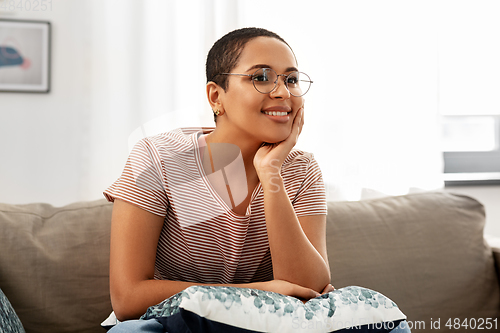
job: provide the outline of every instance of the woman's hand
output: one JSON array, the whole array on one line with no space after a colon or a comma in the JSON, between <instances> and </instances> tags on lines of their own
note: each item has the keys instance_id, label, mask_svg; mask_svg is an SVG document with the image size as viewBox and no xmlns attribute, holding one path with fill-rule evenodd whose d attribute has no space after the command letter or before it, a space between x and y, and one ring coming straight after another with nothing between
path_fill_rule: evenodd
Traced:
<instances>
[{"instance_id":1,"label":"woman's hand","mask_svg":"<svg viewBox=\"0 0 500 333\"><path fill-rule=\"evenodd\" d=\"M302 106L296 113L290 134L285 140L278 143L270 144L267 143L263 144L257 152L254 158L253 163L259 177L262 181L263 176L270 175L275 175L280 172L281 166L291 150L297 142L304 123L304 107Z\"/></svg>"},{"instance_id":2,"label":"woman's hand","mask_svg":"<svg viewBox=\"0 0 500 333\"><path fill-rule=\"evenodd\" d=\"M250 288L252 288L269 291L306 300L320 296L320 294L312 289L305 287L283 280L272 280L270 281L262 282L258 282L251 285Z\"/></svg>"},{"instance_id":3,"label":"woman's hand","mask_svg":"<svg viewBox=\"0 0 500 333\"><path fill-rule=\"evenodd\" d=\"M301 299L304 303L311 299L333 291L336 289L330 284L327 285L320 294L312 289L305 287L283 280L272 280L270 281L253 283L256 285L251 285L250 288L258 289L263 290L275 292L284 295L295 297Z\"/></svg>"},{"instance_id":4,"label":"woman's hand","mask_svg":"<svg viewBox=\"0 0 500 333\"><path fill-rule=\"evenodd\" d=\"M328 284L323 290L321 293L321 295L334 291L336 289L330 284Z\"/></svg>"}]
</instances>

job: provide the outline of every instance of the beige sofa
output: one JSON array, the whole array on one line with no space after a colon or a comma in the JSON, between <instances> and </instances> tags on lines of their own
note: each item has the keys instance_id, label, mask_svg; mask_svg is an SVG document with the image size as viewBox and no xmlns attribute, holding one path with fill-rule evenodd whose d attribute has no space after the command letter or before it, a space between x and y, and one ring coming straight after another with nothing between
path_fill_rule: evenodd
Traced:
<instances>
[{"instance_id":1,"label":"beige sofa","mask_svg":"<svg viewBox=\"0 0 500 333\"><path fill-rule=\"evenodd\" d=\"M332 275L332 282L336 288L352 285L358 285L379 291L393 300L408 317L413 332L471 332L470 326L466 331L463 323L487 326L488 322L500 329L498 319L500 308L498 261L499 249L492 250L483 239L484 208L477 200L461 195L437 191L353 202L329 202L327 231L328 251ZM14 205L0 204L0 287L11 302L27 332L105 332L99 325L111 312L108 285L109 236L112 205L104 200L81 202L58 208L45 204Z\"/></svg>"}]
</instances>

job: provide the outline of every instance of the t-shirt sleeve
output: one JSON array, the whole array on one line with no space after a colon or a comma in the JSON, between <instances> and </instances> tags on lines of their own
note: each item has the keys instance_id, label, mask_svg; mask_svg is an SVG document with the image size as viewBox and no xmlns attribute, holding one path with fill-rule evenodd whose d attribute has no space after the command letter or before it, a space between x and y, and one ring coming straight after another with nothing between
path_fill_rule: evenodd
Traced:
<instances>
[{"instance_id":1,"label":"t-shirt sleeve","mask_svg":"<svg viewBox=\"0 0 500 333\"><path fill-rule=\"evenodd\" d=\"M157 215L163 216L167 215L168 199L163 184L163 171L160 156L155 146L146 138L138 142L134 147L129 156L121 176L108 188L103 192L108 201L112 201L119 199L133 204L147 211Z\"/></svg>"},{"instance_id":2,"label":"t-shirt sleeve","mask_svg":"<svg viewBox=\"0 0 500 333\"><path fill-rule=\"evenodd\" d=\"M327 207L325 187L321 170L317 162L311 153L304 179L292 203L297 216L318 215L327 215Z\"/></svg>"}]
</instances>

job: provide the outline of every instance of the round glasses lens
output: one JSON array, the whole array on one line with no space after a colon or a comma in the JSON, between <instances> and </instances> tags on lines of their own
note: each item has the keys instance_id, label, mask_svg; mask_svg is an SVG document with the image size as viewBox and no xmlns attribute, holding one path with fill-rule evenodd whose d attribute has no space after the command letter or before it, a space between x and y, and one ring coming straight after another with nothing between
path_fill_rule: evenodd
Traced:
<instances>
[{"instance_id":1,"label":"round glasses lens","mask_svg":"<svg viewBox=\"0 0 500 333\"><path fill-rule=\"evenodd\" d=\"M265 94L269 93L274 90L277 80L277 75L275 71L269 68L261 68L256 71L252 76L252 80L255 88L258 91Z\"/></svg>"},{"instance_id":2,"label":"round glasses lens","mask_svg":"<svg viewBox=\"0 0 500 333\"><path fill-rule=\"evenodd\" d=\"M286 78L286 83L289 91L291 95L298 97L302 96L307 93L311 85L311 81L308 75L304 73L300 72L291 72Z\"/></svg>"}]
</instances>

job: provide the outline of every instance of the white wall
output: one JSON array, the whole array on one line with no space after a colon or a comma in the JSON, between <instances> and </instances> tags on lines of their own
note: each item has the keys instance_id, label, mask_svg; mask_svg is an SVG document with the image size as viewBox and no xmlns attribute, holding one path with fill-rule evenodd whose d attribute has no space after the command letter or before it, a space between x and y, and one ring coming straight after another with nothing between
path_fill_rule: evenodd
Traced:
<instances>
[{"instance_id":1,"label":"white wall","mask_svg":"<svg viewBox=\"0 0 500 333\"><path fill-rule=\"evenodd\" d=\"M82 156L86 153L85 143L87 138L82 136L82 127L88 123L87 115L89 92L89 86L85 79L88 68L88 50L90 23L88 15L88 5L84 2L69 1L53 4L52 11L0 13L2 18L17 19L46 20L52 23L52 47L51 92L47 94L21 93L0 93L0 131L1 135L0 152L0 201L10 203L24 203L43 200L57 205L81 199L77 195L80 185L77 175L85 171L80 168Z\"/></svg>"},{"instance_id":2,"label":"white wall","mask_svg":"<svg viewBox=\"0 0 500 333\"><path fill-rule=\"evenodd\" d=\"M134 128L131 121L120 119L120 107L128 101L123 91L134 93L122 87L113 87L99 74L105 71L118 71L128 79L120 80L126 84L139 81L131 79L129 74L136 71L130 66L120 69L120 60L127 61L134 56L134 52L126 52L118 45L109 45L109 39L118 44L123 40L114 36L102 36L111 33L103 27L107 21L103 11L104 6L115 6L116 2L52 0L52 10L42 11L0 12L0 18L50 21L52 29L51 38L51 89L49 94L17 93L0 93L0 202L13 203L47 202L58 206L81 200L92 200L102 198L102 191L119 176L128 154L127 138ZM124 32L124 38L131 39L138 38L134 31L137 24L133 20L140 16L110 8L117 13L121 13L123 19L117 19L119 26L113 28ZM110 101L115 103L113 112L101 112L110 106ZM114 47L117 52L111 55L107 51ZM127 10L134 11L129 4ZM132 83L127 88L133 87Z\"/></svg>"}]
</instances>

